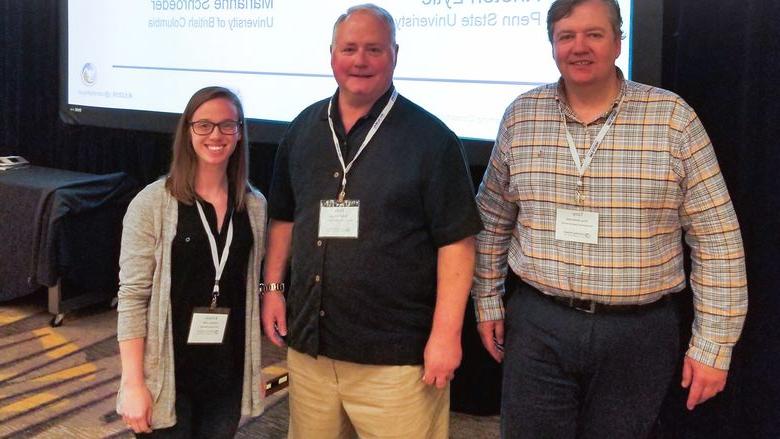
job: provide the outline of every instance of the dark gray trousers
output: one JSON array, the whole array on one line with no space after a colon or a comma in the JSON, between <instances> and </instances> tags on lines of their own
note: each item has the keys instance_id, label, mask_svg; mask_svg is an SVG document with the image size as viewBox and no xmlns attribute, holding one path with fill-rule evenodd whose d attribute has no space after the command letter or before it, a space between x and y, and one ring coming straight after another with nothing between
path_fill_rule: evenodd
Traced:
<instances>
[{"instance_id":1,"label":"dark gray trousers","mask_svg":"<svg viewBox=\"0 0 780 439\"><path fill-rule=\"evenodd\" d=\"M507 299L505 350L503 374L501 431L503 438L607 439L616 438L645 439L653 429L663 400L679 362L679 313L672 300L665 300L660 304L637 312L621 313L590 314L555 303L527 285L521 284Z\"/></svg>"}]
</instances>

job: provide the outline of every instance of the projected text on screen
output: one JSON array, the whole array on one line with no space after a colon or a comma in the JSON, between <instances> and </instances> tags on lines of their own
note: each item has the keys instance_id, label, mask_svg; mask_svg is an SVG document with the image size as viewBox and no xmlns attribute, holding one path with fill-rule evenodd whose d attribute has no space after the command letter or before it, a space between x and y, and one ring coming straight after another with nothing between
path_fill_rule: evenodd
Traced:
<instances>
[{"instance_id":1,"label":"projected text on screen","mask_svg":"<svg viewBox=\"0 0 780 439\"><path fill-rule=\"evenodd\" d=\"M75 113L80 106L173 113L179 113L194 91L206 85L223 85L239 93L249 118L276 121L289 121L312 102L330 96L337 87L330 72L329 49L332 26L335 19L356 1L286 0L68 0L68 25L67 104ZM397 0L377 2L396 18L399 52L394 84L400 92L441 118L459 137L492 140L505 108L518 94L558 78L546 32L546 16L551 0ZM626 36L618 65L629 75L631 1L620 1Z\"/></svg>"}]
</instances>

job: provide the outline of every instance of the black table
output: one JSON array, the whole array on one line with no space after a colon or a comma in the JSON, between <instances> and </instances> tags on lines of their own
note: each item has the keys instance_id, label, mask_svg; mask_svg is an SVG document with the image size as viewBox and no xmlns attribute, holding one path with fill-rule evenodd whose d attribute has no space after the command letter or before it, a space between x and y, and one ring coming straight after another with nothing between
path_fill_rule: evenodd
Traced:
<instances>
[{"instance_id":1,"label":"black table","mask_svg":"<svg viewBox=\"0 0 780 439\"><path fill-rule=\"evenodd\" d=\"M129 201L138 189L125 173L98 175L33 166L0 172L0 302L9 300L32 293L42 287L49 287L49 312L56 315L53 324L60 324L63 313L80 306L111 298L116 294L121 220Z\"/></svg>"}]
</instances>

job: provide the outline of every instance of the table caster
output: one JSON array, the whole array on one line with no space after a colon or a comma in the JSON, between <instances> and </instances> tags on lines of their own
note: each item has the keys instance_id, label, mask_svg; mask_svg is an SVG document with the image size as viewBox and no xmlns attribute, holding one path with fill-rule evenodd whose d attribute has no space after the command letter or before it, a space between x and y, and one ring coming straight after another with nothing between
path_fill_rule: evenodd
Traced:
<instances>
[{"instance_id":1,"label":"table caster","mask_svg":"<svg viewBox=\"0 0 780 439\"><path fill-rule=\"evenodd\" d=\"M62 325L64 318L64 313L60 313L53 316L50 322L50 326L53 327L58 327Z\"/></svg>"}]
</instances>

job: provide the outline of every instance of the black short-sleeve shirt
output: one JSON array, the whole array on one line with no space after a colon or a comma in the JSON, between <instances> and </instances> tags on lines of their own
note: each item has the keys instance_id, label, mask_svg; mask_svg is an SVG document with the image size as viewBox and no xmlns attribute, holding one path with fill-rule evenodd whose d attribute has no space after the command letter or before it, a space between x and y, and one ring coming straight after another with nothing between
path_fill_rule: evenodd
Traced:
<instances>
[{"instance_id":1,"label":"black short-sleeve shirt","mask_svg":"<svg viewBox=\"0 0 780 439\"><path fill-rule=\"evenodd\" d=\"M318 236L320 201L337 198L344 170L338 160L327 116L328 100L317 102L302 112L291 124L278 149L269 198L269 214L272 219L294 222L290 289L287 300L288 344L300 352L366 364L422 364L425 344L430 332L436 296L437 262L438 248L476 234L482 227L475 204L471 180L460 141L441 121L400 95L381 126L348 172L346 198L360 201L358 239L325 239ZM353 157L375 120L390 98L392 87L346 135L343 131L335 100L332 111L338 137L347 163Z\"/></svg>"}]
</instances>

